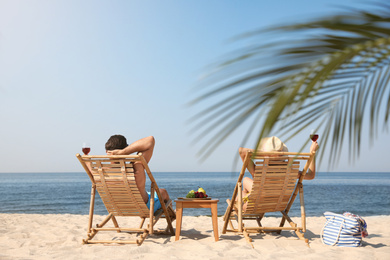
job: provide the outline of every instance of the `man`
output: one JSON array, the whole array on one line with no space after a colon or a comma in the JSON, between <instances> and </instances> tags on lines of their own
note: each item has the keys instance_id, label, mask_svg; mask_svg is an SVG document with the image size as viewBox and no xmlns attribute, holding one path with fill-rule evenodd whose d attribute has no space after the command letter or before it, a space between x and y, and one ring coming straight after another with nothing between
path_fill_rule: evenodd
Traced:
<instances>
[{"instance_id":1,"label":"man","mask_svg":"<svg viewBox=\"0 0 390 260\"><path fill-rule=\"evenodd\" d=\"M133 144L128 145L125 137L121 135L112 135L108 140L105 145L107 155L128 155L136 152L141 153L148 164L151 159L155 144L155 140L153 136L146 137L132 143ZM145 187L146 179L145 170L141 162L134 163L135 175L135 180L138 188L144 201L147 205L150 209L150 194L146 191ZM165 189L159 189L163 200L166 202L170 199L168 193ZM155 196L154 211L161 207L160 201L157 196Z\"/></svg>"}]
</instances>

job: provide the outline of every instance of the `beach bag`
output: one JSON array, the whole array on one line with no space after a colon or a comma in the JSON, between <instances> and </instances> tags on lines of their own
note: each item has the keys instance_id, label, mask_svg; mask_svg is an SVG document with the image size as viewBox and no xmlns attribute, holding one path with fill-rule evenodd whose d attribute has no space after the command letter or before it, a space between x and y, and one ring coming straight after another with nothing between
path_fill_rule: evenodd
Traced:
<instances>
[{"instance_id":1,"label":"beach bag","mask_svg":"<svg viewBox=\"0 0 390 260\"><path fill-rule=\"evenodd\" d=\"M367 225L365 221L360 217L351 213L346 212L342 215L331 212L325 212L324 215L327 221L324 226L321 232L321 239L324 244L333 246L352 247L356 247L361 246L362 242L362 237L368 236L367 229Z\"/></svg>"}]
</instances>

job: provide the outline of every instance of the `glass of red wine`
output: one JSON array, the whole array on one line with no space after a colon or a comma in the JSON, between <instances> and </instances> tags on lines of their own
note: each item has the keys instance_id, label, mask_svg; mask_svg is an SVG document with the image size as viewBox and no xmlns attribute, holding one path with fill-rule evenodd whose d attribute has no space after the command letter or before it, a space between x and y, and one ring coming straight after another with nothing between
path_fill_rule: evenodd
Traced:
<instances>
[{"instance_id":1,"label":"glass of red wine","mask_svg":"<svg viewBox=\"0 0 390 260\"><path fill-rule=\"evenodd\" d=\"M84 144L83 142L82 148L82 152L85 154L83 155L88 155L91 149L89 144L85 142Z\"/></svg>"},{"instance_id":2,"label":"glass of red wine","mask_svg":"<svg viewBox=\"0 0 390 260\"><path fill-rule=\"evenodd\" d=\"M310 139L314 142L316 142L319 137L319 135L318 134L314 132L314 131L313 129L310 135Z\"/></svg>"}]
</instances>

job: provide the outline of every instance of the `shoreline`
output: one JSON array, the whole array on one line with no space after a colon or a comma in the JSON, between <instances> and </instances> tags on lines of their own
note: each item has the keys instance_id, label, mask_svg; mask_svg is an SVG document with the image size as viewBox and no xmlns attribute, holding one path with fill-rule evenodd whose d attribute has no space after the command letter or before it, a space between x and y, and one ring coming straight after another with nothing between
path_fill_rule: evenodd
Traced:
<instances>
[{"instance_id":1,"label":"shoreline","mask_svg":"<svg viewBox=\"0 0 390 260\"><path fill-rule=\"evenodd\" d=\"M294 233L285 231L279 235L272 233L268 234L252 235L254 249L247 243L244 237L233 233L221 234L223 223L222 217L218 217L219 241L215 243L213 235L211 220L209 216L183 216L182 230L180 240L175 242L175 236L159 235L149 235L141 246L131 245L102 245L84 245L80 242L86 237L88 220L88 215L64 214L38 214L0 213L0 259L51 259L55 258L64 259L89 259L93 258L120 259L193 259L198 256L203 259L302 259L303 254L308 259L386 259L390 254L390 229L387 223L390 219L388 215L362 217L367 221L369 236L363 239L363 246L357 248L335 247L322 244L320 234L322 228L326 221L324 217L306 217L307 231L304 236L309 239L310 249L303 241L298 239ZM139 218L129 217L121 217L117 220L122 227L134 227L139 225ZM135 236L124 233L111 232L106 235L108 239ZM271 217L264 217L265 225L269 222L278 222L281 218ZM160 229L165 229L164 219L160 219L155 226ZM105 217L101 215L94 215L94 223L99 222ZM297 223L301 218L293 218ZM177 222L173 222L174 228Z\"/></svg>"},{"instance_id":2,"label":"shoreline","mask_svg":"<svg viewBox=\"0 0 390 260\"><path fill-rule=\"evenodd\" d=\"M1 220L1 215L55 215L68 215L84 217L89 215L85 214L64 213L18 213L0 212L0 218ZM211 214L197 215L185 215L183 212L183 217L195 217L193 218L202 217L207 217L211 218ZM375 217L390 217L390 215L382 214L384 215L377 215L361 216L362 218ZM306 218L318 218L323 217L323 215L317 216L310 216L306 215ZM108 215L109 214L104 215L98 214L100 215L95 214L94 216L98 217L102 217L102 218ZM280 216L272 215L264 216L266 217L277 218ZM222 218L225 214L217 214L218 218ZM342 214L347 211L340 212L333 212L339 214L343 215ZM293 216L289 215L294 219L299 218L299 217L292 215Z\"/></svg>"},{"instance_id":3,"label":"shoreline","mask_svg":"<svg viewBox=\"0 0 390 260\"><path fill-rule=\"evenodd\" d=\"M25 213L17 212L0 212L0 217L1 219L1 215L54 215L52 216L59 215L68 215L84 217L88 217L88 214L68 213L33 213L23 212ZM185 215L185 213L183 213L183 217L211 217L211 213L209 211L208 213L200 215ZM379 215L359 215L363 218L374 217L390 217L390 214L383 214ZM307 215L306 213L306 218L317 218L324 217L324 215L323 214L319 215ZM281 214L277 214L271 215L273 213L267 213L266 217L277 218L282 215ZM104 217L108 215L108 213L106 214L94 214L94 216L99 217ZM289 214L293 219L299 218L299 216L297 216ZM218 218L222 218L225 214L217 214ZM347 211L340 211L338 212L333 212L338 214L342 214Z\"/></svg>"}]
</instances>

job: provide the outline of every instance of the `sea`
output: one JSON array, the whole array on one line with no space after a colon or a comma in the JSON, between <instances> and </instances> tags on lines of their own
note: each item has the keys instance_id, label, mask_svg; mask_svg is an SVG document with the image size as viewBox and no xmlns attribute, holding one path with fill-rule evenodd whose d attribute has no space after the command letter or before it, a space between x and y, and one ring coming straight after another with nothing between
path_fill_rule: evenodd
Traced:
<instances>
[{"instance_id":1,"label":"sea","mask_svg":"<svg viewBox=\"0 0 390 260\"><path fill-rule=\"evenodd\" d=\"M70 173L0 173L0 213L49 214L89 214L91 183L85 172L72 172ZM390 215L390 173L378 172L317 172L315 180L304 180L304 195L306 216L321 216L325 211L329 211L342 214L347 211L362 216ZM226 199L231 198L239 173L223 172L154 172L153 175L159 187L167 189L172 200L179 197L183 197L191 190L196 190L200 187L204 188L209 196L219 200L218 207L218 215L223 215L227 207ZM188 216L211 215L210 209L184 209L183 214ZM108 213L98 195L95 202L95 214L104 215ZM290 212L290 216L300 216L300 206L298 196ZM151 187L149 182L146 187Z\"/></svg>"}]
</instances>

